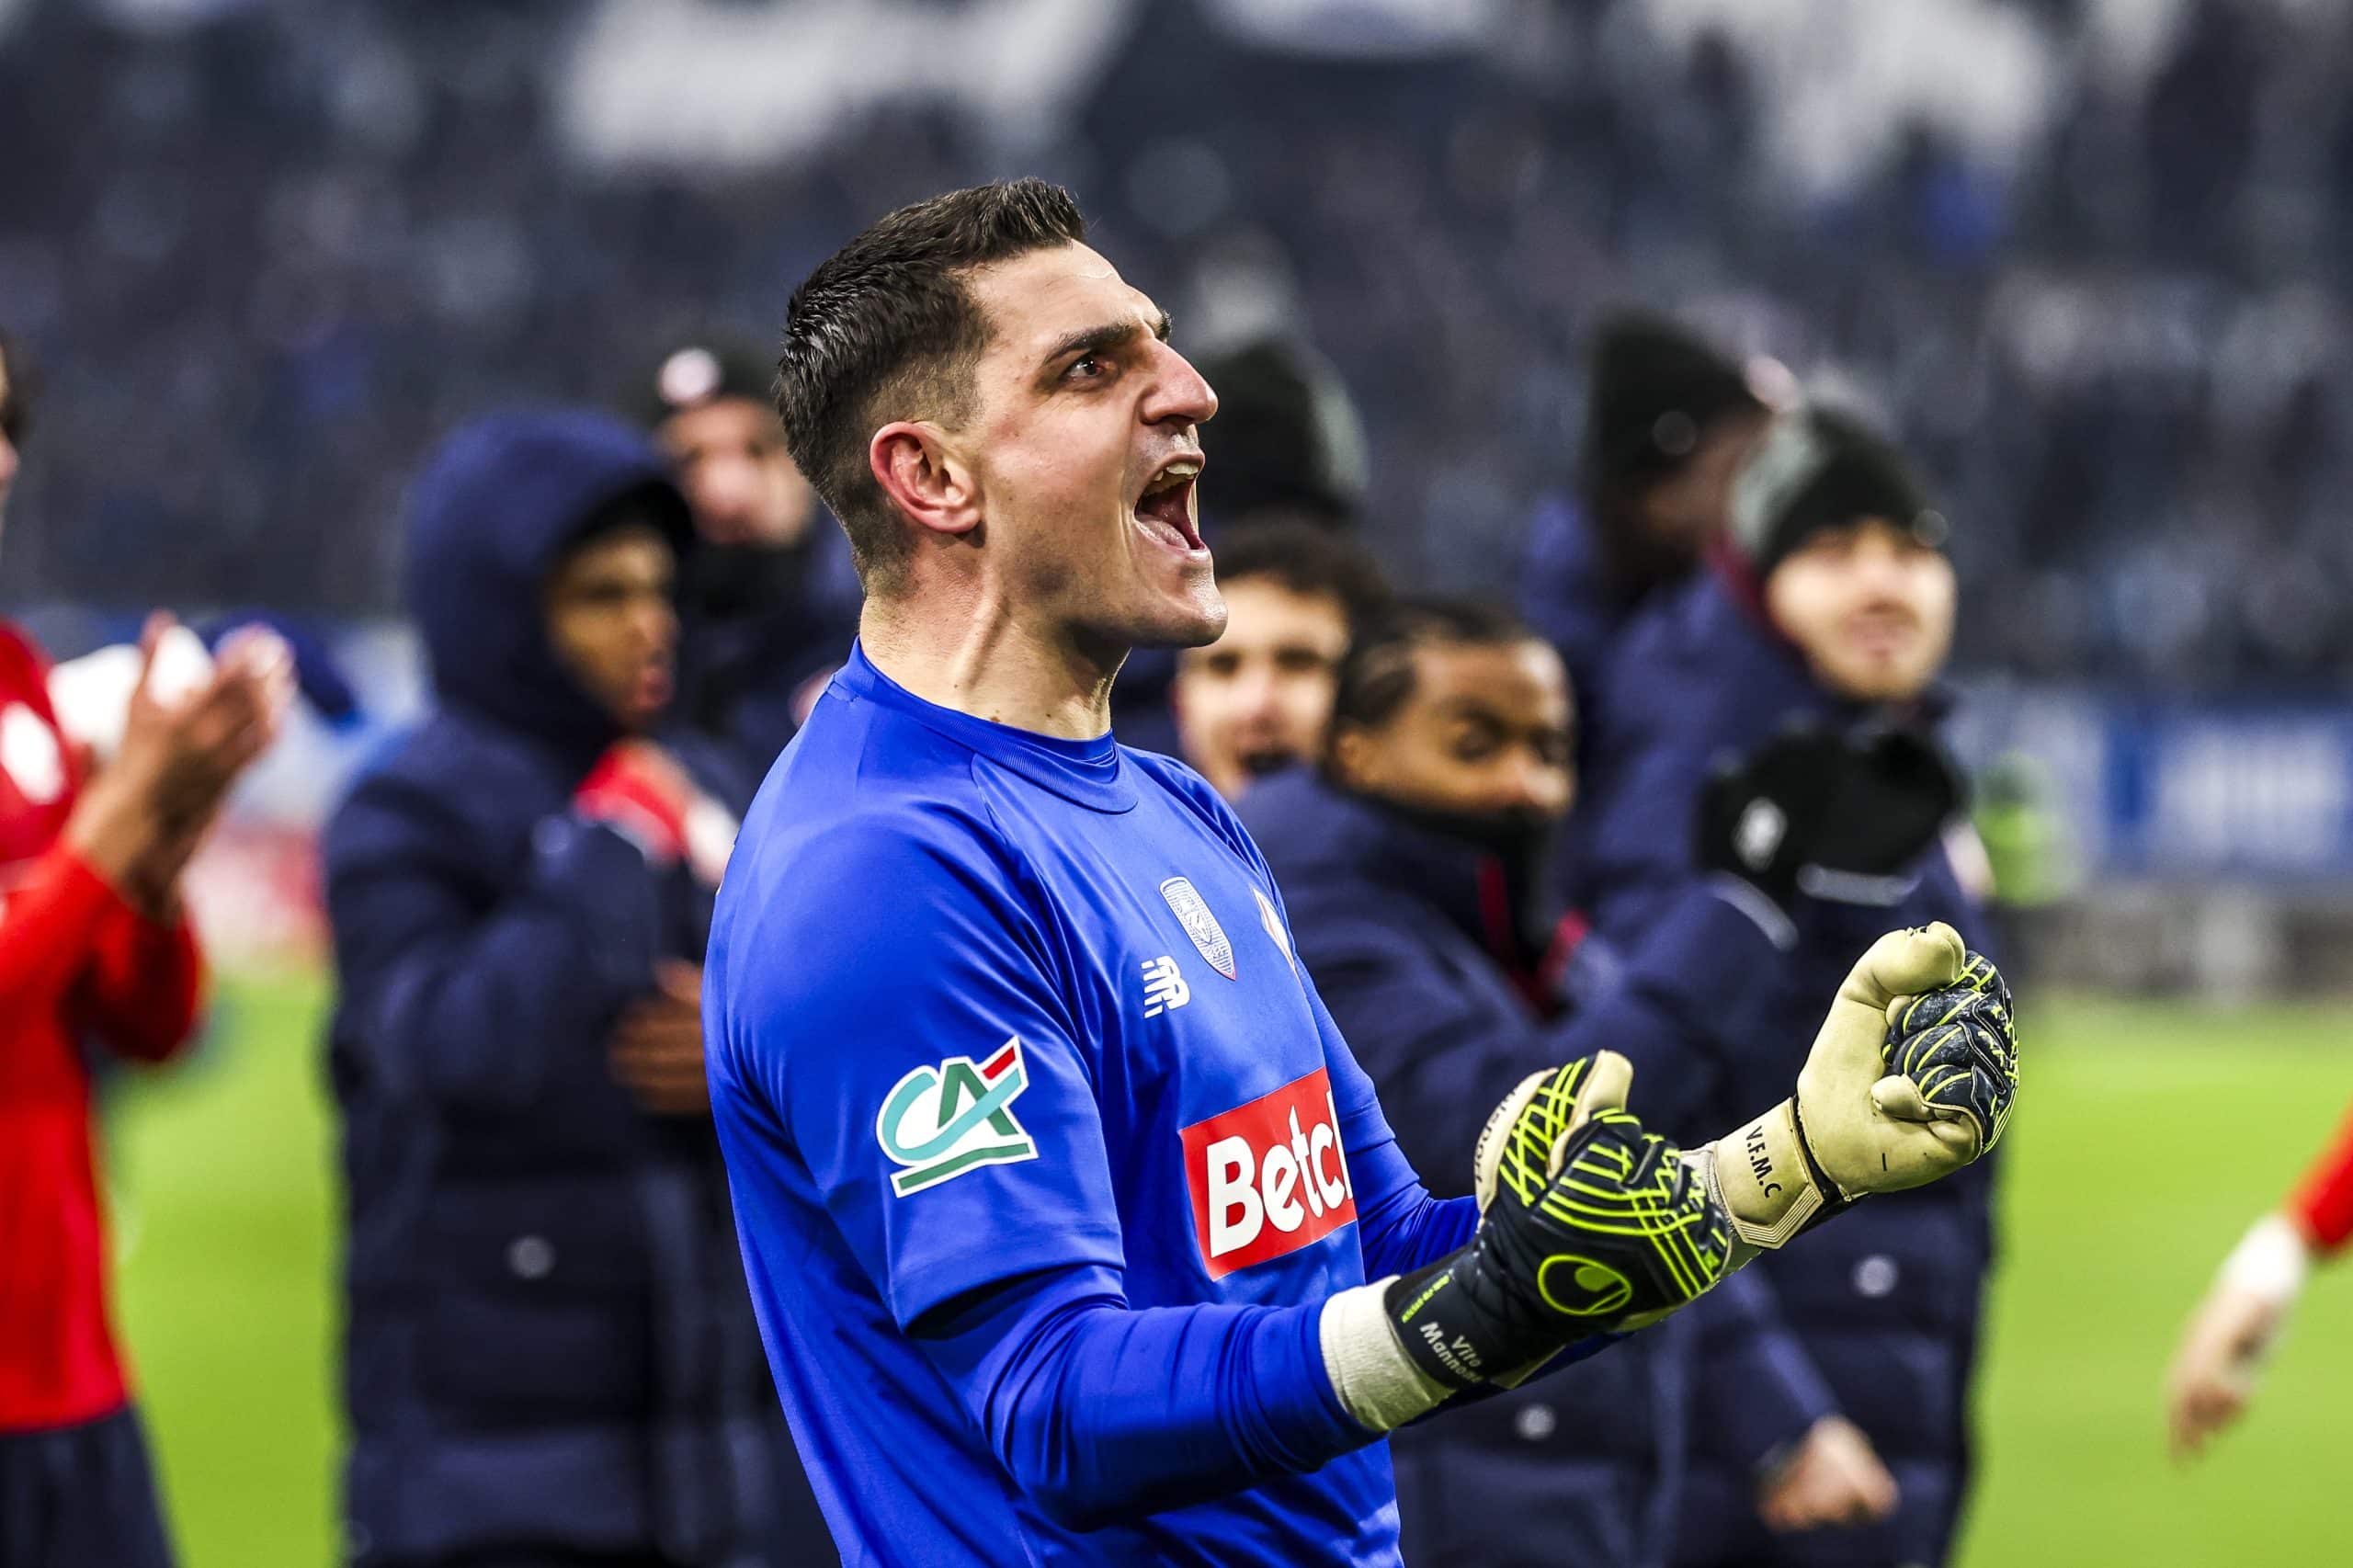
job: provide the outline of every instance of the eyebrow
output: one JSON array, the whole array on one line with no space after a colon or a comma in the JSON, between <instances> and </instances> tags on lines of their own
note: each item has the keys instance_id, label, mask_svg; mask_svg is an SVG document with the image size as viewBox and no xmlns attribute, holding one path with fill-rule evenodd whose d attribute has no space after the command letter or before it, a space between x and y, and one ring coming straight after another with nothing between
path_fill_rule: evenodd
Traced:
<instances>
[{"instance_id":1,"label":"eyebrow","mask_svg":"<svg viewBox=\"0 0 2353 1568\"><path fill-rule=\"evenodd\" d=\"M1107 324L1078 330L1065 336L1042 357L1040 366L1051 366L1067 358L1092 353L1103 353L1131 345L1143 335L1144 324L1131 318L1121 323ZM1164 310L1152 325L1153 335L1165 344L1173 334L1173 319Z\"/></svg>"}]
</instances>

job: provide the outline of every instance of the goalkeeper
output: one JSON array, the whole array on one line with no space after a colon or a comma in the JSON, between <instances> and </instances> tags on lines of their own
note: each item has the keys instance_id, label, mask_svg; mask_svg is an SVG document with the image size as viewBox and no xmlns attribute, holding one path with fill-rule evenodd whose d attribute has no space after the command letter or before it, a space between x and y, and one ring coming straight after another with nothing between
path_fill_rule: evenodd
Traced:
<instances>
[{"instance_id":1,"label":"goalkeeper","mask_svg":"<svg viewBox=\"0 0 2353 1568\"><path fill-rule=\"evenodd\" d=\"M1685 1155L1624 1112L1627 1069L1608 1052L1530 1076L1479 1140L1479 1200L1433 1201L1397 1152L1371 1089L1297 964L1279 894L1249 838L1198 776L1108 736L1109 684L1129 647L1206 642L1223 620L1190 494L1215 395L1167 343L1166 320L1091 249L1067 194L1027 181L956 193L893 213L818 269L790 304L779 402L795 458L845 524L868 592L859 645L772 773L745 826L715 915L705 984L713 1102L773 1371L828 1521L847 1562L1395 1562L1396 1504L1381 1434L1674 1310L1744 1259L1868 1192L1926 1183L1979 1155L1999 1128L2016 1077L2005 1029L1949 927L1891 933L1847 977L1791 1099Z\"/></svg>"}]
</instances>

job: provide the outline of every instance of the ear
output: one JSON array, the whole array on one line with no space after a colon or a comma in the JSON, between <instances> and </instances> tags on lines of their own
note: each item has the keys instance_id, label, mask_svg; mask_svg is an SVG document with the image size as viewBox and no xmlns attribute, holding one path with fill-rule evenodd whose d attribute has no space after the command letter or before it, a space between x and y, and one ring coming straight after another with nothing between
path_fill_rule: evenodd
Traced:
<instances>
[{"instance_id":1,"label":"ear","mask_svg":"<svg viewBox=\"0 0 2353 1568\"><path fill-rule=\"evenodd\" d=\"M1339 783L1351 790L1362 790L1368 782L1365 773L1372 750L1370 738L1362 727L1352 723L1334 726L1327 742L1329 765L1332 773Z\"/></svg>"},{"instance_id":2,"label":"ear","mask_svg":"<svg viewBox=\"0 0 2353 1568\"><path fill-rule=\"evenodd\" d=\"M977 479L967 463L948 448L938 426L926 422L899 421L879 428L870 442L870 467L880 488L903 515L926 531L960 536L977 527L981 519Z\"/></svg>"}]
</instances>

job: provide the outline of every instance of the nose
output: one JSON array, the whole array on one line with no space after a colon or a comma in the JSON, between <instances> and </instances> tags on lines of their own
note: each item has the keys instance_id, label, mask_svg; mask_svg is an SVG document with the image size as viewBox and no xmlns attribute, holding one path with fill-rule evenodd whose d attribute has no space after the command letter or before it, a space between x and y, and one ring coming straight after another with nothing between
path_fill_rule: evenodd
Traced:
<instances>
[{"instance_id":1,"label":"nose","mask_svg":"<svg viewBox=\"0 0 2353 1568\"><path fill-rule=\"evenodd\" d=\"M649 592L635 599L631 631L641 647L650 652L666 654L675 650L678 633L677 612L667 593Z\"/></svg>"},{"instance_id":2,"label":"nose","mask_svg":"<svg viewBox=\"0 0 2353 1568\"><path fill-rule=\"evenodd\" d=\"M1506 778L1503 804L1513 809L1533 810L1552 818L1566 813L1574 788L1568 769L1526 751L1516 755Z\"/></svg>"},{"instance_id":3,"label":"nose","mask_svg":"<svg viewBox=\"0 0 2353 1568\"><path fill-rule=\"evenodd\" d=\"M1168 344L1155 344L1154 381L1142 411L1142 417L1150 424L1175 423L1197 425L1214 417L1219 405L1217 395L1192 364Z\"/></svg>"},{"instance_id":4,"label":"nose","mask_svg":"<svg viewBox=\"0 0 2353 1568\"><path fill-rule=\"evenodd\" d=\"M722 542L735 542L743 517L749 511L757 494L757 471L750 460L733 456L712 456L697 462L686 477L686 485L699 519L705 524L705 533Z\"/></svg>"},{"instance_id":5,"label":"nose","mask_svg":"<svg viewBox=\"0 0 2353 1568\"><path fill-rule=\"evenodd\" d=\"M1904 556L1894 540L1873 528L1859 541L1851 559L1858 577L1873 597L1884 597L1900 590Z\"/></svg>"},{"instance_id":6,"label":"nose","mask_svg":"<svg viewBox=\"0 0 2353 1568\"><path fill-rule=\"evenodd\" d=\"M1275 715L1279 710L1276 699L1278 685L1273 669L1264 663L1247 667L1238 679L1237 706L1242 716L1247 720L1258 720Z\"/></svg>"}]
</instances>

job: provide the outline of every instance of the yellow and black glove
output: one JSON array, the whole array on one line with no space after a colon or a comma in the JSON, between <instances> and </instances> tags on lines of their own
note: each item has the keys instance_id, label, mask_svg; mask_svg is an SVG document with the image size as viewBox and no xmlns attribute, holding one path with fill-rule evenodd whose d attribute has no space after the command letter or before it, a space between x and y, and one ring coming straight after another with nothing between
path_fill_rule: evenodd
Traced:
<instances>
[{"instance_id":1,"label":"yellow and black glove","mask_svg":"<svg viewBox=\"0 0 2353 1568\"><path fill-rule=\"evenodd\" d=\"M2018 1083L2017 1039L2009 989L1989 960L1968 951L1952 926L1939 923L1884 935L1863 955L1840 988L1799 1077L1796 1095L1728 1136L1688 1155L1728 1214L1740 1251L1783 1246L1803 1229L1866 1195L1924 1186L1981 1157L1997 1142L2008 1123Z\"/></svg>"},{"instance_id":2,"label":"yellow and black glove","mask_svg":"<svg viewBox=\"0 0 2353 1568\"><path fill-rule=\"evenodd\" d=\"M1399 1341L1426 1375L1450 1389L1511 1380L1577 1339L1648 1322L1702 1293L1722 1277L1731 1249L1726 1220L1673 1144L1643 1129L1622 1107L1632 1072L1623 1057L1607 1051L1529 1076L1500 1105L1481 1138L1475 1160L1482 1223L1469 1245L1391 1284L1382 1299Z\"/></svg>"}]
</instances>

